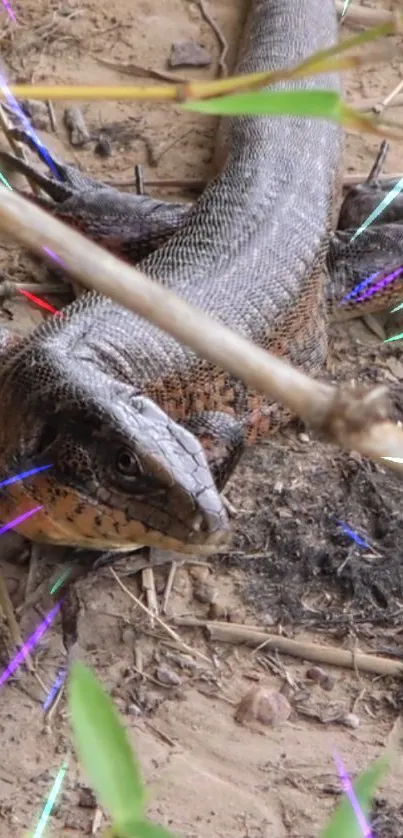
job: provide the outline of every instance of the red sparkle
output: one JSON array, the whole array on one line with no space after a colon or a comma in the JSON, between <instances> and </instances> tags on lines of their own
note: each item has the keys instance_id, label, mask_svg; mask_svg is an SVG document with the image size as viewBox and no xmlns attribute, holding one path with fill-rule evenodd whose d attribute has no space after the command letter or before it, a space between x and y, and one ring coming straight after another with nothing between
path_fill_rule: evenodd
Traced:
<instances>
[{"instance_id":1,"label":"red sparkle","mask_svg":"<svg viewBox=\"0 0 403 838\"><path fill-rule=\"evenodd\" d=\"M19 288L19 292L36 304L40 306L53 314L59 314L60 311L44 300L25 290Z\"/></svg>"}]
</instances>

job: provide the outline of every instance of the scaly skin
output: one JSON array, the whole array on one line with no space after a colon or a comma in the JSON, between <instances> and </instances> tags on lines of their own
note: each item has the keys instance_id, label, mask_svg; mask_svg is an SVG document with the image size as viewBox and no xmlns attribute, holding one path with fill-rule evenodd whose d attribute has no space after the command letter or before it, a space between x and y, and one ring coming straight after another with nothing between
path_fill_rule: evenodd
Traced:
<instances>
[{"instance_id":1,"label":"scaly skin","mask_svg":"<svg viewBox=\"0 0 403 838\"><path fill-rule=\"evenodd\" d=\"M52 469L26 481L5 487L0 504L1 518L8 519L41 502L45 510L17 528L30 538L99 549L125 548L137 542L187 551L216 549L225 536L227 523L203 453L204 448L218 489L224 485L246 442L254 442L276 427L285 413L245 388L241 382L204 361L147 322L97 294L85 294L6 354L0 377L0 464L6 476L27 467L27 463L53 463ZM340 131L332 122L294 118L252 118L233 119L230 126L229 157L221 175L210 184L170 240L140 263L144 271L249 338L313 371L320 369L326 353L323 279L340 146ZM321 48L334 45L337 33L334 0L252 0L237 69L240 73L291 66ZM280 86L289 89L338 89L337 77L321 75ZM102 222L102 208L111 198L101 188L89 195Z\"/></svg>"}]
</instances>

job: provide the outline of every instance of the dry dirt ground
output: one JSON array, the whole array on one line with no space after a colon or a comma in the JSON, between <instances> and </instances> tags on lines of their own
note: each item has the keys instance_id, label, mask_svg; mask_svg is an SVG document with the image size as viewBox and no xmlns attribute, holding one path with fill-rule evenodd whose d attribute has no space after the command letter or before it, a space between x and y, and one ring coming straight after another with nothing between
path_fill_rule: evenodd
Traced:
<instances>
[{"instance_id":1,"label":"dry dirt ground","mask_svg":"<svg viewBox=\"0 0 403 838\"><path fill-rule=\"evenodd\" d=\"M106 568L79 584L80 617L78 627L80 651L113 693L138 750L151 791L150 814L186 838L228 838L315 838L340 794L332 753L337 748L353 775L379 754L401 713L403 693L400 681L324 665L328 677L322 685L306 677L310 664L287 656L206 640L200 629L177 629L194 651L187 656L160 626L152 626ZM257 624L275 633L331 648L378 652L400 661L403 648L401 625L403 578L400 550L402 482L367 461L319 445L297 424L245 458L231 484L228 497L239 508L234 550L208 567L178 568L167 605L167 617L205 618L211 613L239 623ZM219 48L215 36L192 0L122 0L112 6L104 0L13 0L19 27L8 23L4 12L0 40L10 80L125 83L128 77L98 64L95 56L165 70L172 42L191 39L204 45L215 59L211 68L192 72L195 77L214 75ZM63 106L56 108L58 131L43 130L42 137L56 153L104 180L132 180L134 163L144 163L148 178L205 178L209 174L215 131L212 120L165 108L110 103L83 107L90 133L110 137L112 155L105 158L94 153L95 140L79 151L70 146L62 118ZM64 698L46 724L42 708L44 693L33 675L22 669L1 691L0 837L21 836L34 825L51 784L70 746ZM384 344L360 323L332 332L327 374L336 378L386 381L396 392L403 375L400 344ZM26 594L56 570L51 557L33 554L12 534L2 539L2 567L15 607L24 603ZM90 835L95 811L73 756L51 826L54 835ZM292 705L290 718L274 728L256 723L240 725L233 719L237 703L249 689L259 686L282 692ZM378 838L403 837L402 766L400 762L377 799L374 822ZM385 66L372 66L346 80L350 100L386 96L402 77L398 57ZM49 689L65 659L59 621L44 636L35 658L37 673ZM367 172L378 144L368 138L348 137L345 166L349 172ZM208 6L231 44L235 44L241 16L240 3L216 0ZM5 278L28 279L39 271L9 243L3 241L1 263ZM11 301L0 317L23 333L39 322L43 314L29 303ZM49 604L44 595L38 607L22 610L21 631L26 637ZM128 560L115 567L131 593L141 593L141 581ZM155 570L157 597L162 603L170 567ZM385 170L399 172L401 148L394 142ZM369 546L360 546L341 530L339 520L356 531ZM396 322L382 326L396 332ZM387 0L377 6L392 8Z\"/></svg>"}]
</instances>

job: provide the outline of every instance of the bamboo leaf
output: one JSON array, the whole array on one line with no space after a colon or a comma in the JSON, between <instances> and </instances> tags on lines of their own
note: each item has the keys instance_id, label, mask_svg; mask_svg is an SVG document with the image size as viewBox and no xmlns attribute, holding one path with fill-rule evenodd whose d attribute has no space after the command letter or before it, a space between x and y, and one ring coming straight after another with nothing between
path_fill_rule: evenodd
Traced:
<instances>
[{"instance_id":1,"label":"bamboo leaf","mask_svg":"<svg viewBox=\"0 0 403 838\"><path fill-rule=\"evenodd\" d=\"M101 804L109 813L114 822L138 821L143 817L144 801L144 788L140 769L131 748L125 729L121 723L111 700L91 671L80 662L73 662L69 683L69 705L76 748L82 764Z\"/></svg>"},{"instance_id":2,"label":"bamboo leaf","mask_svg":"<svg viewBox=\"0 0 403 838\"><path fill-rule=\"evenodd\" d=\"M390 767L390 759L389 755L384 755L372 763L372 764L366 771L362 773L352 785L357 799L363 814L366 819L370 810L371 803L374 793ZM321 834L321 838L359 838L363 835L362 828L358 820L349 798L345 796L337 808L330 823Z\"/></svg>"}]
</instances>

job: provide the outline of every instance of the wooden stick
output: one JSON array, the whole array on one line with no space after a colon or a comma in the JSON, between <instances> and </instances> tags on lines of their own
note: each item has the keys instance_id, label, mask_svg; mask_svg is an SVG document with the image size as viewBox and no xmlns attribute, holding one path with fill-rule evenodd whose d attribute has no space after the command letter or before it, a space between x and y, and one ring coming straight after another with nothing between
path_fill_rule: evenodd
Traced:
<instances>
[{"instance_id":1,"label":"wooden stick","mask_svg":"<svg viewBox=\"0 0 403 838\"><path fill-rule=\"evenodd\" d=\"M109 570L115 580L121 588L138 607L146 613L151 620L157 622L180 646L186 652L199 657L210 664L211 660L200 652L199 651L188 646L171 627L160 618L157 614L153 614L127 587L121 580L114 570L110 566Z\"/></svg>"},{"instance_id":2,"label":"wooden stick","mask_svg":"<svg viewBox=\"0 0 403 838\"><path fill-rule=\"evenodd\" d=\"M354 109L364 113L373 111L378 112L379 101L379 97L377 98L372 98L360 100L353 102L349 105ZM403 94L399 94L394 96L392 100L388 101L387 104L388 108L392 108L397 107L403 105Z\"/></svg>"},{"instance_id":3,"label":"wooden stick","mask_svg":"<svg viewBox=\"0 0 403 838\"><path fill-rule=\"evenodd\" d=\"M397 12L393 12L377 9L365 8L351 2L347 9L344 19L347 24L355 24L355 25L372 27L380 24L387 23L393 20L397 17ZM344 8L344 0L336 0L336 10L341 15Z\"/></svg>"},{"instance_id":4,"label":"wooden stick","mask_svg":"<svg viewBox=\"0 0 403 838\"><path fill-rule=\"evenodd\" d=\"M355 174L350 174L345 176L343 180L343 187L346 188L363 183L367 180L368 176L364 173L359 173ZM393 173L381 175L378 179L378 182L382 183L382 181L390 180L394 180L399 181L403 176L403 172L398 173Z\"/></svg>"},{"instance_id":5,"label":"wooden stick","mask_svg":"<svg viewBox=\"0 0 403 838\"><path fill-rule=\"evenodd\" d=\"M267 634L258 627L222 622L210 622L185 618L175 620L175 625L205 627L211 640L238 644L244 644L255 647L261 646L267 649L273 649L291 656L319 663L359 670L373 674L385 676L403 676L403 663L389 658L381 658L370 654L356 653L351 651L287 638L282 636Z\"/></svg>"},{"instance_id":6,"label":"wooden stick","mask_svg":"<svg viewBox=\"0 0 403 838\"><path fill-rule=\"evenodd\" d=\"M282 359L269 353L179 297L172 291L150 279L18 194L2 188L0 205L0 228L43 258L44 250L52 250L69 273L85 286L106 295L147 319L206 359L242 379L249 388L266 394L273 400L284 405L295 415L299 416L327 441L346 449L355 451L395 470L403 473L403 430L387 418L386 387L371 388L337 387L314 379Z\"/></svg>"}]
</instances>

